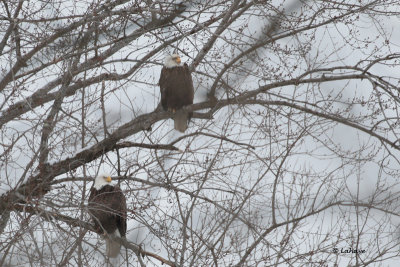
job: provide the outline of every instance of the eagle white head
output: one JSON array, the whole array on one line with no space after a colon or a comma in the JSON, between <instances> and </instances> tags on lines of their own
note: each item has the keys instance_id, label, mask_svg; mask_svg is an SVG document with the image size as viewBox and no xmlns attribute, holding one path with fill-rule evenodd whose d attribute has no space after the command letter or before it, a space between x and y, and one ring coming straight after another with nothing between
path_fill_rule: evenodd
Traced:
<instances>
[{"instance_id":1,"label":"eagle white head","mask_svg":"<svg viewBox=\"0 0 400 267\"><path fill-rule=\"evenodd\" d=\"M112 180L110 175L106 174L99 174L95 179L94 184L94 188L98 190L99 190L104 186L111 183Z\"/></svg>"},{"instance_id":2,"label":"eagle white head","mask_svg":"<svg viewBox=\"0 0 400 267\"><path fill-rule=\"evenodd\" d=\"M179 55L177 54L167 55L164 61L164 65L166 68L170 68L178 66L182 65L181 64L181 59Z\"/></svg>"}]
</instances>

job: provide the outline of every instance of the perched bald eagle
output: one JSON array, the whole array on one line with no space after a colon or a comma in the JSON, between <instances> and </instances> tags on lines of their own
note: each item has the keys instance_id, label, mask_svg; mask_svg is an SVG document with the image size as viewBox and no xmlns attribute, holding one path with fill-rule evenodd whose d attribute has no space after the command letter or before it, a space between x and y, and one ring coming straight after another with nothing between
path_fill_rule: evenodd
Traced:
<instances>
[{"instance_id":1,"label":"perched bald eagle","mask_svg":"<svg viewBox=\"0 0 400 267\"><path fill-rule=\"evenodd\" d=\"M185 111L181 110L181 108L187 105L193 104L194 92L192 77L187 64L181 65L180 55L174 54L166 57L161 73L159 81L161 96L161 102L163 109L174 113L174 128L182 133L188 128L188 122L192 116L192 112L189 113Z\"/></svg>"},{"instance_id":2,"label":"perched bald eagle","mask_svg":"<svg viewBox=\"0 0 400 267\"><path fill-rule=\"evenodd\" d=\"M101 232L106 233L106 252L107 256L114 258L118 256L120 249L120 243L110 238L111 236L125 237L127 225L126 221L127 215L127 209L125 197L121 190L118 186L111 185L111 177L107 175L98 175L95 180L92 189L91 187L88 203L89 213L98 231Z\"/></svg>"}]
</instances>

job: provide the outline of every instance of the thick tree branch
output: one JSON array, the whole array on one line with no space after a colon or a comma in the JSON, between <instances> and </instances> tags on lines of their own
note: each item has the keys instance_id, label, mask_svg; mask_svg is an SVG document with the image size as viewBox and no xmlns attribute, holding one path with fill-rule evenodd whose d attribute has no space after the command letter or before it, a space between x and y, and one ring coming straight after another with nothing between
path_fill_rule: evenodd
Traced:
<instances>
[{"instance_id":1,"label":"thick tree branch","mask_svg":"<svg viewBox=\"0 0 400 267\"><path fill-rule=\"evenodd\" d=\"M119 149L124 148L136 147L149 149L160 150L166 150L179 151L179 148L176 147L172 144L153 144L137 143L126 141L116 144L115 148Z\"/></svg>"},{"instance_id":2,"label":"thick tree branch","mask_svg":"<svg viewBox=\"0 0 400 267\"><path fill-rule=\"evenodd\" d=\"M6 194L2 195L0 199L1 211L6 208L7 203L13 203L21 200L21 196L30 197L43 195L49 190L48 187L50 183L55 177L59 175L75 169L91 161L116 148L116 144L120 140L144 130L148 129L153 124L159 121L172 117L171 113L163 111L155 111L150 113L141 115L116 129L109 137L86 149L70 157L53 164L44 164L39 167L40 172L29 178L27 182L14 191L11 191ZM349 121L347 118L342 118L336 115L327 114L288 102L282 101L260 101L253 98L260 94L264 93L273 88L278 87L310 83L317 83L340 80L363 79L366 75L357 74L352 75L326 76L299 80L295 79L269 84L254 90L246 92L234 98L230 99L221 100L216 103L206 102L194 104L184 108L188 111L195 111L211 108L211 114L224 107L230 105L238 105L255 104L287 106L321 117L341 123L364 132L375 137L394 148L400 151L400 146L386 138L354 122Z\"/></svg>"}]
</instances>

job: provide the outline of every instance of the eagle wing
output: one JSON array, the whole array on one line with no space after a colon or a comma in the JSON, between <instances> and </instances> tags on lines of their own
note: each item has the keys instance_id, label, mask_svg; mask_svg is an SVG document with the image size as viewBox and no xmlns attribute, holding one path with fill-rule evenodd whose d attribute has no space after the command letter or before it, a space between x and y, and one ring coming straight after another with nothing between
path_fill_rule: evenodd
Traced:
<instances>
[{"instance_id":1,"label":"eagle wing","mask_svg":"<svg viewBox=\"0 0 400 267\"><path fill-rule=\"evenodd\" d=\"M167 91L168 83L168 72L166 67L163 67L161 71L159 82L161 98L161 103L164 110L166 110L168 109L167 102L168 94L167 96L168 89Z\"/></svg>"},{"instance_id":2,"label":"eagle wing","mask_svg":"<svg viewBox=\"0 0 400 267\"><path fill-rule=\"evenodd\" d=\"M187 104L185 105L193 104L194 94L194 89L193 82L190 70L189 71L189 67L185 62L184 67L184 73L183 71L185 78L182 80L185 82L185 86L183 87L188 88L185 90L187 90L186 94L187 94Z\"/></svg>"},{"instance_id":3,"label":"eagle wing","mask_svg":"<svg viewBox=\"0 0 400 267\"><path fill-rule=\"evenodd\" d=\"M184 78L185 83L185 87L187 91L186 94L187 94L186 98L186 102L185 105L193 104L194 94L194 89L193 82L192 78L191 73L187 64L185 62L184 66L184 70L185 80ZM188 118L187 118L190 122L191 117L193 116L193 112L189 112L188 114Z\"/></svg>"},{"instance_id":4,"label":"eagle wing","mask_svg":"<svg viewBox=\"0 0 400 267\"><path fill-rule=\"evenodd\" d=\"M112 202L116 205L114 210L117 210L118 212L116 216L117 224L117 226L122 237L126 235L127 225L127 208L126 199L124 195L119 187L115 186L114 193L115 191L115 196L118 201Z\"/></svg>"}]
</instances>

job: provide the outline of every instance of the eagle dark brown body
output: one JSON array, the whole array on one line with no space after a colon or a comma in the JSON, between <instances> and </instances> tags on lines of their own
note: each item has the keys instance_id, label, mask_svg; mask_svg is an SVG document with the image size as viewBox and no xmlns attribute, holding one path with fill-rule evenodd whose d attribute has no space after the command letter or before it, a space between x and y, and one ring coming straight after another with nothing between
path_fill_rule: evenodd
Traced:
<instances>
[{"instance_id":1,"label":"eagle dark brown body","mask_svg":"<svg viewBox=\"0 0 400 267\"><path fill-rule=\"evenodd\" d=\"M122 237L126 235L126 218L127 214L126 207L126 202L125 197L119 187L110 185L105 185L99 190L94 189L96 188L91 188L91 193L89 197L89 202L88 204L90 213L93 219L96 226L109 234L113 233L117 228L121 236Z\"/></svg>"},{"instance_id":2,"label":"eagle dark brown body","mask_svg":"<svg viewBox=\"0 0 400 267\"><path fill-rule=\"evenodd\" d=\"M116 232L118 230L120 238L126 236L127 224L127 213L126 200L119 186L105 185L100 189L98 190L94 187L91 188L88 204L89 213L99 233L105 232L109 235L117 235ZM112 239L106 237L107 253L108 257L117 257L120 249L120 244Z\"/></svg>"},{"instance_id":3,"label":"eagle dark brown body","mask_svg":"<svg viewBox=\"0 0 400 267\"><path fill-rule=\"evenodd\" d=\"M161 72L159 83L161 95L161 103L164 110L168 110L176 113L174 117L175 123L175 129L176 129L182 132L186 131L188 121L192 116L193 112L187 113L183 113L179 110L184 106L193 104L194 92L193 82L189 68L187 64L185 64L181 66L168 67L164 66Z\"/></svg>"}]
</instances>

